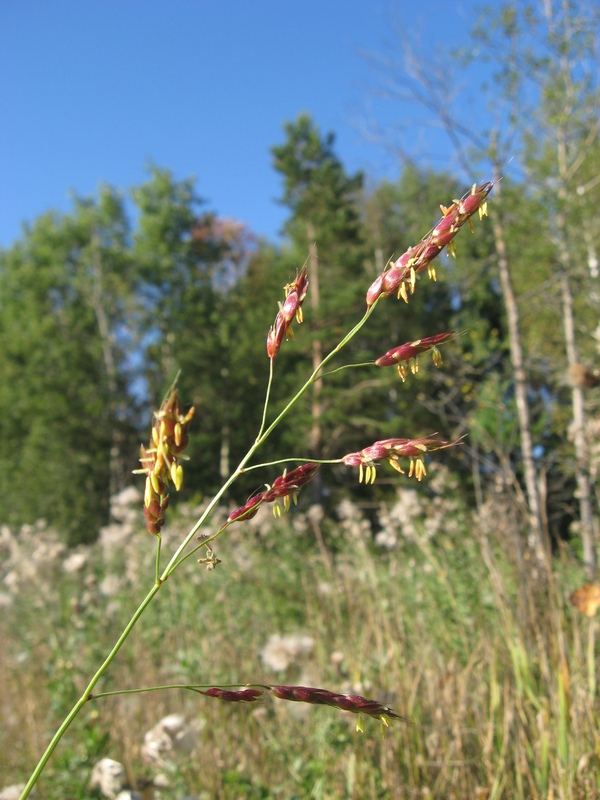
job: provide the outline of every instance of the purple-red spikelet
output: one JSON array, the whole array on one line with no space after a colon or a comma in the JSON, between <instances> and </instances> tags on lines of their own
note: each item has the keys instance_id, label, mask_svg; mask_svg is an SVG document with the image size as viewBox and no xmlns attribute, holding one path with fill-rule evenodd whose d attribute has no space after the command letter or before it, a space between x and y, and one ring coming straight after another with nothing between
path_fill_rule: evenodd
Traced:
<instances>
[{"instance_id":1,"label":"purple-red spikelet","mask_svg":"<svg viewBox=\"0 0 600 800\"><path fill-rule=\"evenodd\" d=\"M331 706L346 711L357 714L364 714L375 718L404 719L390 708L377 701L368 699L358 695L350 695L335 693L325 689L302 686L276 686L266 687L271 694L279 699L296 702Z\"/></svg>"},{"instance_id":2,"label":"purple-red spikelet","mask_svg":"<svg viewBox=\"0 0 600 800\"><path fill-rule=\"evenodd\" d=\"M264 694L264 690L251 688L249 689L235 690L223 689L216 687L212 687L205 691L199 691L200 694L218 699L224 702L243 703L250 703L257 702Z\"/></svg>"},{"instance_id":3,"label":"purple-red spikelet","mask_svg":"<svg viewBox=\"0 0 600 800\"><path fill-rule=\"evenodd\" d=\"M354 694L342 694L315 687L284 685L257 685L252 688L247 688L236 690L213 687L206 690L195 690L204 696L217 699L223 702L240 703L254 703L261 699L265 691L278 699L291 702L299 702L317 705L325 705L359 715L366 715L381 721L383 726L387 727L390 720L399 720L410 723L408 719L396 713L388 706L384 705L378 701ZM358 729L362 730L359 717Z\"/></svg>"},{"instance_id":4,"label":"purple-red spikelet","mask_svg":"<svg viewBox=\"0 0 600 800\"><path fill-rule=\"evenodd\" d=\"M418 356L430 350L432 351L433 360L436 367L442 363L441 354L437 346L452 338L456 332L451 331L409 342L391 349L375 361L375 365L379 367L397 366L400 377L404 382L410 370L413 374L418 372Z\"/></svg>"},{"instance_id":5,"label":"purple-red spikelet","mask_svg":"<svg viewBox=\"0 0 600 800\"><path fill-rule=\"evenodd\" d=\"M281 306L274 323L269 330L267 338L267 353L270 359L274 359L277 354L284 339L293 334L291 327L294 317L299 324L303 321L302 305L307 293L309 283L307 270L304 266L293 282L284 287L285 295L285 302Z\"/></svg>"},{"instance_id":6,"label":"purple-red spikelet","mask_svg":"<svg viewBox=\"0 0 600 800\"><path fill-rule=\"evenodd\" d=\"M454 442L449 442L433 437L424 437L417 439L408 439L394 438L378 441L360 451L348 454L340 460L347 466L359 466L359 482L374 483L376 476L376 468L378 460L386 460L397 472L404 473L398 462L402 458L409 458L409 466L408 477L414 475L419 481L427 474L423 458L426 453L450 447L458 443L458 440Z\"/></svg>"},{"instance_id":7,"label":"purple-red spikelet","mask_svg":"<svg viewBox=\"0 0 600 800\"><path fill-rule=\"evenodd\" d=\"M461 227L466 223L477 210L482 218L487 212L486 199L495 182L489 181L478 186L474 185L469 193L460 200L455 200L449 208L442 206L443 216L429 234L416 245L408 248L390 267L375 280L368 290L366 298L367 305L371 306L381 296L387 296L395 292L407 302L409 293L413 294L417 274L427 267L431 278L435 280L435 271L430 264L444 247L450 245Z\"/></svg>"},{"instance_id":8,"label":"purple-red spikelet","mask_svg":"<svg viewBox=\"0 0 600 800\"><path fill-rule=\"evenodd\" d=\"M288 511L292 501L296 502L297 494L316 474L320 468L319 464L308 462L280 476L264 491L254 495L242 506L232 511L228 517L227 523L247 520L255 516L260 505L264 503L275 503L274 512L275 516L281 515L281 510L277 501L282 500L284 511Z\"/></svg>"}]
</instances>

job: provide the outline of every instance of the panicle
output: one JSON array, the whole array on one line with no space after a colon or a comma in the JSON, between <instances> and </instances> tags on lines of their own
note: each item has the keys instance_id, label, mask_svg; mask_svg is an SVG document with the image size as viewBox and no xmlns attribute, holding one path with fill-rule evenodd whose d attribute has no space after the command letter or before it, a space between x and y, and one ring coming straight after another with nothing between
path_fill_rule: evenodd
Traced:
<instances>
[{"instance_id":1,"label":"panicle","mask_svg":"<svg viewBox=\"0 0 600 800\"><path fill-rule=\"evenodd\" d=\"M444 247L449 246L449 252L454 253L452 249L454 237L477 210L480 218L487 214L487 197L494 185L493 180L478 186L474 184L470 192L461 199L454 201L450 207L441 206L443 216L432 230L417 245L410 247L377 278L367 291L366 301L369 308L379 297L396 293L407 303L408 296L414 292L417 274L427 267L430 278L435 280L436 275L431 263Z\"/></svg>"},{"instance_id":2,"label":"panicle","mask_svg":"<svg viewBox=\"0 0 600 800\"><path fill-rule=\"evenodd\" d=\"M155 419L151 434L151 440L148 447L140 446L140 462L143 468L133 471L139 474L146 474L144 501L144 511L147 531L157 536L165 522L164 513L169 503L169 495L166 490L171 482L179 492L183 479L182 454L189 442L188 428L196 410L193 406L184 414L177 390L173 389L164 401L159 411L154 414Z\"/></svg>"},{"instance_id":3,"label":"panicle","mask_svg":"<svg viewBox=\"0 0 600 800\"><path fill-rule=\"evenodd\" d=\"M404 473L398 462L402 458L409 458L408 478L414 475L419 482L426 474L424 459L426 453L450 447L457 444L459 440L448 442L433 436L413 439L392 438L378 441L360 451L348 454L340 460L347 466L359 466L359 482L374 483L376 476L376 468L378 460L386 460L397 472Z\"/></svg>"},{"instance_id":4,"label":"panicle","mask_svg":"<svg viewBox=\"0 0 600 800\"><path fill-rule=\"evenodd\" d=\"M309 282L307 270L304 266L293 282L284 286L285 296L284 304L280 304L280 308L275 320L268 333L267 340L267 353L270 359L274 359L277 354L284 339L294 335L291 326L294 319L300 324L303 320L302 304L306 296Z\"/></svg>"},{"instance_id":5,"label":"panicle","mask_svg":"<svg viewBox=\"0 0 600 800\"><path fill-rule=\"evenodd\" d=\"M455 336L455 331L450 331L403 344L388 351L374 362L377 367L397 366L401 381L405 381L409 371L414 374L418 372L418 356L431 350L434 364L437 368L442 364L442 358L438 346Z\"/></svg>"},{"instance_id":6,"label":"panicle","mask_svg":"<svg viewBox=\"0 0 600 800\"><path fill-rule=\"evenodd\" d=\"M260 505L264 503L275 503L274 510L274 516L280 516L282 512L279 503L281 499L283 503L283 510L288 511L292 501L296 503L299 490L309 482L316 474L320 468L319 464L308 462L289 472L285 471L282 476L277 477L271 486L267 485L266 490L254 495L242 506L231 512L227 520L228 523L247 520L255 516Z\"/></svg>"}]
</instances>

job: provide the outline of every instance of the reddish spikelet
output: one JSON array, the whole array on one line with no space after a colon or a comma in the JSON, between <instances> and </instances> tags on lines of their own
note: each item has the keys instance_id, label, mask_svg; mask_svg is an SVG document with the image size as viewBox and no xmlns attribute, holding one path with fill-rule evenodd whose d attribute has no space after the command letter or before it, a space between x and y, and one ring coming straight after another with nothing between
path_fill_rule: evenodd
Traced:
<instances>
[{"instance_id":1,"label":"reddish spikelet","mask_svg":"<svg viewBox=\"0 0 600 800\"><path fill-rule=\"evenodd\" d=\"M267 338L267 353L270 359L274 359L277 354L284 339L294 335L291 327L294 317L299 324L303 321L302 304L308 291L308 276L306 266L301 271L293 282L284 287L285 295L285 301L281 305L273 325L269 330Z\"/></svg>"},{"instance_id":2,"label":"reddish spikelet","mask_svg":"<svg viewBox=\"0 0 600 800\"><path fill-rule=\"evenodd\" d=\"M376 476L376 461L385 460L398 472L404 473L398 462L400 458L409 458L409 466L408 477L415 476L419 481L427 474L423 458L426 453L453 446L460 440L449 442L433 437L425 437L418 439L407 439L395 438L378 441L360 451L348 454L341 459L346 466L359 466L359 482L374 483Z\"/></svg>"},{"instance_id":3,"label":"reddish spikelet","mask_svg":"<svg viewBox=\"0 0 600 800\"><path fill-rule=\"evenodd\" d=\"M411 247L372 283L367 293L366 302L369 307L381 296L386 296L395 292L407 302L409 293L414 293L416 274L427 268L431 278L435 280L435 271L430 264L445 246L450 245L461 227L478 211L481 219L487 212L486 198L495 183L491 181L478 186L473 185L472 190L460 200L455 200L449 208L442 206L443 216L430 233L415 246Z\"/></svg>"},{"instance_id":4,"label":"reddish spikelet","mask_svg":"<svg viewBox=\"0 0 600 800\"><path fill-rule=\"evenodd\" d=\"M194 406L184 415L177 390L173 389L155 416L150 444L147 448L142 445L140 452L140 461L142 468L133 472L146 475L144 506L147 530L154 535L158 535L165 521L164 513L169 503L168 486L171 482L177 491L181 488L183 477L183 469L180 463L181 455L189 443L188 429L195 412Z\"/></svg>"},{"instance_id":5,"label":"reddish spikelet","mask_svg":"<svg viewBox=\"0 0 600 800\"><path fill-rule=\"evenodd\" d=\"M252 496L243 506L238 508L231 512L228 518L228 522L243 521L253 518L257 513L260 506L264 501L264 492L257 495Z\"/></svg>"},{"instance_id":6,"label":"reddish spikelet","mask_svg":"<svg viewBox=\"0 0 600 800\"><path fill-rule=\"evenodd\" d=\"M376 718L405 720L405 718L397 714L390 708L374 700L368 699L358 695L348 695L335 693L324 689L301 686L281 686L266 686L271 694L279 699L295 702L300 702L312 704L325 705L337 708L357 714L364 714Z\"/></svg>"},{"instance_id":7,"label":"reddish spikelet","mask_svg":"<svg viewBox=\"0 0 600 800\"><path fill-rule=\"evenodd\" d=\"M439 334L404 344L390 350L374 362L377 367L397 366L400 377L404 381L408 374L409 370L414 374L418 372L418 356L430 350L432 351L433 361L437 368L442 362L441 354L437 346L452 338L456 332L453 331Z\"/></svg>"},{"instance_id":8,"label":"reddish spikelet","mask_svg":"<svg viewBox=\"0 0 600 800\"><path fill-rule=\"evenodd\" d=\"M224 702L243 703L250 703L257 702L264 694L264 690L257 689L229 690L213 687L205 691L200 691L200 694L218 699Z\"/></svg>"},{"instance_id":9,"label":"reddish spikelet","mask_svg":"<svg viewBox=\"0 0 600 800\"><path fill-rule=\"evenodd\" d=\"M251 497L244 506L238 508L231 512L228 518L228 522L244 521L255 516L260 505L264 503L275 503L274 512L275 516L279 516L281 512L278 501L282 499L284 511L288 511L292 501L296 502L298 491L314 478L320 468L319 464L308 462L276 478L273 484L264 491Z\"/></svg>"}]
</instances>

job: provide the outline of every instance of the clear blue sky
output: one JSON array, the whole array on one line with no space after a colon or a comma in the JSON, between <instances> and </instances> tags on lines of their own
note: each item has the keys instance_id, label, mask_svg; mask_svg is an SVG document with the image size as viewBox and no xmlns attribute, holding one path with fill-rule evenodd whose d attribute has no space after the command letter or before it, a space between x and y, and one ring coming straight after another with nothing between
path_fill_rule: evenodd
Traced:
<instances>
[{"instance_id":1,"label":"clear blue sky","mask_svg":"<svg viewBox=\"0 0 600 800\"><path fill-rule=\"evenodd\" d=\"M70 208L69 191L92 196L101 181L125 189L144 180L147 161L172 170L177 178L196 177L198 193L217 214L243 221L256 233L275 239L286 212L277 202L282 187L271 165L270 147L282 141L282 124L308 110L322 130L336 132L338 153L350 172L360 168L378 177L391 170L389 155L365 139L359 130L372 97L377 78L361 51L380 52L393 41L389 20L400 15L406 25L430 36L432 49L464 43L471 24L471 0L450 4L438 0L388 2L381 0L91 0L0 0L0 246L7 246L19 236L22 224L51 208L64 211ZM399 111L390 107L377 118L383 125Z\"/></svg>"}]
</instances>

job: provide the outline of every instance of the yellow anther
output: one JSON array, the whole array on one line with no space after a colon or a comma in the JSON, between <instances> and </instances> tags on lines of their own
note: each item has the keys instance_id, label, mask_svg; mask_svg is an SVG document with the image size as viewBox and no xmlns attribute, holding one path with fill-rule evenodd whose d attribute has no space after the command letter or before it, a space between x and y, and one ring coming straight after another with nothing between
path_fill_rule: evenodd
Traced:
<instances>
[{"instance_id":1,"label":"yellow anther","mask_svg":"<svg viewBox=\"0 0 600 800\"><path fill-rule=\"evenodd\" d=\"M408 303L408 297L406 287L406 283L402 282L399 288L398 293L398 297L400 297L405 301L403 302Z\"/></svg>"},{"instance_id":2,"label":"yellow anther","mask_svg":"<svg viewBox=\"0 0 600 800\"><path fill-rule=\"evenodd\" d=\"M161 487L159 479L155 471L149 474L150 480L153 488L156 494L160 494Z\"/></svg>"},{"instance_id":3,"label":"yellow anther","mask_svg":"<svg viewBox=\"0 0 600 800\"><path fill-rule=\"evenodd\" d=\"M151 477L147 477L145 482L144 505L147 509L152 501L152 493L153 487L151 481Z\"/></svg>"},{"instance_id":4,"label":"yellow anther","mask_svg":"<svg viewBox=\"0 0 600 800\"><path fill-rule=\"evenodd\" d=\"M181 424L177 421L174 426L174 440L176 445L178 446L181 444L182 428Z\"/></svg>"},{"instance_id":5,"label":"yellow anther","mask_svg":"<svg viewBox=\"0 0 600 800\"><path fill-rule=\"evenodd\" d=\"M404 471L398 462L396 458L392 457L391 456L388 460L389 464L398 472L401 474L404 474Z\"/></svg>"},{"instance_id":6,"label":"yellow anther","mask_svg":"<svg viewBox=\"0 0 600 800\"><path fill-rule=\"evenodd\" d=\"M173 462L171 466L170 474L174 485L178 492L181 488L183 480L183 470L182 466Z\"/></svg>"}]
</instances>

